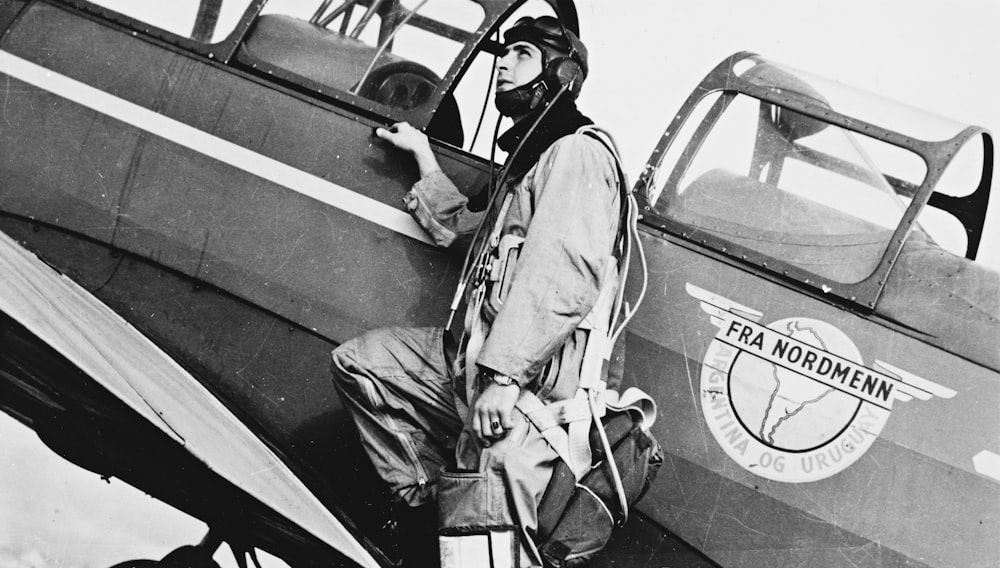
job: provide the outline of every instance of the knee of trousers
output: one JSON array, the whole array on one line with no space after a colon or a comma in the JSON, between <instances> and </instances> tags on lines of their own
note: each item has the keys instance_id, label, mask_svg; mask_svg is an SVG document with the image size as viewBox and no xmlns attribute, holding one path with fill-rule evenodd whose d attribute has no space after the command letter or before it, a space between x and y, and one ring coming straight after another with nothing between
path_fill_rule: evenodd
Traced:
<instances>
[{"instance_id":1,"label":"knee of trousers","mask_svg":"<svg viewBox=\"0 0 1000 568\"><path fill-rule=\"evenodd\" d=\"M334 378L335 385L343 386L347 383L356 383L360 377L369 375L374 367L384 366L383 360L392 349L395 338L395 328L383 328L370 331L346 341L334 349L331 353L331 368Z\"/></svg>"},{"instance_id":2,"label":"knee of trousers","mask_svg":"<svg viewBox=\"0 0 1000 568\"><path fill-rule=\"evenodd\" d=\"M355 341L357 340L352 339L336 347L331 353L331 370L333 374L335 383L339 383L343 376L349 373L345 368L350 366L354 358L353 354L355 351Z\"/></svg>"},{"instance_id":3,"label":"knee of trousers","mask_svg":"<svg viewBox=\"0 0 1000 568\"><path fill-rule=\"evenodd\" d=\"M356 393L362 388L358 381L363 380L365 373L361 368L365 364L358 360L360 338L354 338L336 347L331 353L331 370L333 386L343 395L345 392Z\"/></svg>"}]
</instances>

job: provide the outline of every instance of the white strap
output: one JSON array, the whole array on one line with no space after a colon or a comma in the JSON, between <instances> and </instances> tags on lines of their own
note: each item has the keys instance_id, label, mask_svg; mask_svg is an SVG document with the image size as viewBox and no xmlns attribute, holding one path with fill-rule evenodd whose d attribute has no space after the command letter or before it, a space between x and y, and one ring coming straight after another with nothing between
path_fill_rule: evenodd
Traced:
<instances>
[{"instance_id":1,"label":"white strap","mask_svg":"<svg viewBox=\"0 0 1000 568\"><path fill-rule=\"evenodd\" d=\"M495 223L489 238L489 247L494 248L499 244L500 235L502 231L504 223L513 198L513 192L508 191L505 196L500 209Z\"/></svg>"},{"instance_id":2,"label":"white strap","mask_svg":"<svg viewBox=\"0 0 1000 568\"><path fill-rule=\"evenodd\" d=\"M606 382L605 373L605 361L609 359L609 350L608 337L605 329L587 330L587 337L581 364L578 388L578 392L592 390L599 392L604 391Z\"/></svg>"},{"instance_id":3,"label":"white strap","mask_svg":"<svg viewBox=\"0 0 1000 568\"><path fill-rule=\"evenodd\" d=\"M573 471L577 481L581 480L586 473L590 471L591 466L593 462L593 455L590 443L590 430L593 420L580 420L582 421L571 422L568 427L568 447L570 460L568 463Z\"/></svg>"},{"instance_id":4,"label":"white strap","mask_svg":"<svg viewBox=\"0 0 1000 568\"><path fill-rule=\"evenodd\" d=\"M577 397L577 398L551 403L537 408L530 413L529 419L539 430L543 430L562 425L591 419L592 415L590 406L585 398Z\"/></svg>"},{"instance_id":5,"label":"white strap","mask_svg":"<svg viewBox=\"0 0 1000 568\"><path fill-rule=\"evenodd\" d=\"M647 394L643 391L634 387L630 387L625 392L620 394L615 391L606 391L604 394L604 403L606 407L616 411L622 411L632 409L639 411L643 417L641 427L645 430L649 430L655 421L657 412L656 404L652 397Z\"/></svg>"},{"instance_id":6,"label":"white strap","mask_svg":"<svg viewBox=\"0 0 1000 568\"><path fill-rule=\"evenodd\" d=\"M516 406L537 429L549 445L566 464L574 474L578 482L590 468L592 459L589 444L589 432L590 420L577 420L570 423L569 432L562 428L549 409L538 397L529 391L522 391L518 400ZM582 402L587 405L585 397ZM581 444L581 435L583 439Z\"/></svg>"}]
</instances>

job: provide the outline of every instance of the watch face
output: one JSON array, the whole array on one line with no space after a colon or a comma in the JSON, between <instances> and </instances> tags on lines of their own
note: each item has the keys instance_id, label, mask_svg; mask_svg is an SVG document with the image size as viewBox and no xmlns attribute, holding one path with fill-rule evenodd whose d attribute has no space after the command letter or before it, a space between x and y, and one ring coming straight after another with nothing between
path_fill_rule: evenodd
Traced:
<instances>
[{"instance_id":1,"label":"watch face","mask_svg":"<svg viewBox=\"0 0 1000 568\"><path fill-rule=\"evenodd\" d=\"M508 376L499 374L492 375L492 380L497 384L503 386L509 386L515 383L513 378Z\"/></svg>"}]
</instances>

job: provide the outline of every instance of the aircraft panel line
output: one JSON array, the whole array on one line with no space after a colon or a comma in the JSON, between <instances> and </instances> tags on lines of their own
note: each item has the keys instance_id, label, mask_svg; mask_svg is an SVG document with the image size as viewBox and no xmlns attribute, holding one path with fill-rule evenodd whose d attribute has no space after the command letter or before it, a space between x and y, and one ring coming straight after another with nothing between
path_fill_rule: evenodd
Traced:
<instances>
[{"instance_id":1,"label":"aircraft panel line","mask_svg":"<svg viewBox=\"0 0 1000 568\"><path fill-rule=\"evenodd\" d=\"M125 100L31 62L0 49L0 72L103 114L287 188L416 240L433 245L433 241L408 213L329 181L243 147L141 106Z\"/></svg>"}]
</instances>

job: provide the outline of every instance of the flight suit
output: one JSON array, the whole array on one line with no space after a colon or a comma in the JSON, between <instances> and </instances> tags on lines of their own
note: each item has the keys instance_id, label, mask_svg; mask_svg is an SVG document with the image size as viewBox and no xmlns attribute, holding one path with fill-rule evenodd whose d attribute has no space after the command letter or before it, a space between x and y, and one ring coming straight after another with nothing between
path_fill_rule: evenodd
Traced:
<instances>
[{"instance_id":1,"label":"flight suit","mask_svg":"<svg viewBox=\"0 0 1000 568\"><path fill-rule=\"evenodd\" d=\"M544 401L564 400L575 395L586 334L577 327L594 306L603 286L617 286L617 270L610 270L621 218L618 170L613 156L601 141L580 132L560 138L541 154L537 163L515 184L500 234L524 238L503 304L495 311L469 301L465 335L452 362L446 359L446 332L440 328L383 328L341 344L333 353L335 382L358 427L366 451L398 500L414 507L436 499L440 471L446 467L491 476L502 489L485 497L482 523L519 525L526 540L521 565L541 565L531 540L537 525L536 511L558 457L526 419L515 409L515 427L500 441L483 448L465 423L465 415L479 385L476 374L481 367L509 376ZM467 200L439 170L418 181L404 199L412 214L439 246L451 246L474 232L482 214L467 210Z\"/></svg>"}]
</instances>

